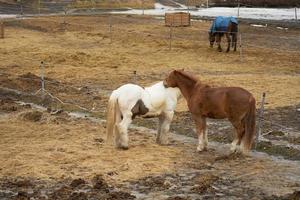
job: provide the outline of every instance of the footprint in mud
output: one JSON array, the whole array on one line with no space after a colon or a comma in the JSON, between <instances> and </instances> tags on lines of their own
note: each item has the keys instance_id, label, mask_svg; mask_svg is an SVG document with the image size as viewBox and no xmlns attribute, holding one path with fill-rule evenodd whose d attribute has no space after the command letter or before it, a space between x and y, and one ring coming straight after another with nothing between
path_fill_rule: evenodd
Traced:
<instances>
[{"instance_id":1,"label":"footprint in mud","mask_svg":"<svg viewBox=\"0 0 300 200\"><path fill-rule=\"evenodd\" d=\"M229 153L231 154L223 155L219 156L215 158L215 161L219 161L232 160L245 159L248 157L240 153Z\"/></svg>"},{"instance_id":2,"label":"footprint in mud","mask_svg":"<svg viewBox=\"0 0 300 200\"><path fill-rule=\"evenodd\" d=\"M111 200L128 200L135 199L135 196L131 195L130 193L124 192L115 187L109 186L101 175L97 175L90 180L86 180L81 178L75 179L65 179L57 181L42 181L37 179L21 178L22 177L15 178L11 178L7 177L0 180L0 200L7 200L16 199L20 200L37 199L43 199L76 200L85 200L89 199L100 200L104 199Z\"/></svg>"},{"instance_id":3,"label":"footprint in mud","mask_svg":"<svg viewBox=\"0 0 300 200\"><path fill-rule=\"evenodd\" d=\"M30 111L28 112L23 113L20 115L21 119L22 119L26 121L38 122L39 121L42 119L43 113L39 111Z\"/></svg>"}]
</instances>

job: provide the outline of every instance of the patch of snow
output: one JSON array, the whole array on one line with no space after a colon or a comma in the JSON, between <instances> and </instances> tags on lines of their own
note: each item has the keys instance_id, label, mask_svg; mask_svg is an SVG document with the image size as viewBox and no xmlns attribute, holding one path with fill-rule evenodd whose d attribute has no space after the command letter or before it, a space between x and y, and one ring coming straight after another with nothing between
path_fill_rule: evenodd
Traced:
<instances>
[{"instance_id":1,"label":"patch of snow","mask_svg":"<svg viewBox=\"0 0 300 200\"><path fill-rule=\"evenodd\" d=\"M250 24L250 26L257 27L266 28L267 26L267 24L263 25L257 24Z\"/></svg>"},{"instance_id":2,"label":"patch of snow","mask_svg":"<svg viewBox=\"0 0 300 200\"><path fill-rule=\"evenodd\" d=\"M276 27L277 29L284 30L288 30L288 28L282 27Z\"/></svg>"},{"instance_id":3,"label":"patch of snow","mask_svg":"<svg viewBox=\"0 0 300 200\"><path fill-rule=\"evenodd\" d=\"M240 8L239 14L239 18L259 19L274 20L295 20L295 9L293 8L288 9L284 8ZM191 15L195 16L204 17L229 16L237 16L238 12L238 8L218 7L213 7L209 8L203 8L195 10L190 10ZM155 9L148 9L144 11L146 15L164 15L165 13L169 13L183 11L187 12L186 8L177 8L161 5L163 4L155 3ZM114 11L111 13L126 14L143 14L142 10L138 9L133 9L126 11Z\"/></svg>"},{"instance_id":4,"label":"patch of snow","mask_svg":"<svg viewBox=\"0 0 300 200\"><path fill-rule=\"evenodd\" d=\"M9 18L16 18L17 16L18 15L8 14L0 14L0 19Z\"/></svg>"}]
</instances>

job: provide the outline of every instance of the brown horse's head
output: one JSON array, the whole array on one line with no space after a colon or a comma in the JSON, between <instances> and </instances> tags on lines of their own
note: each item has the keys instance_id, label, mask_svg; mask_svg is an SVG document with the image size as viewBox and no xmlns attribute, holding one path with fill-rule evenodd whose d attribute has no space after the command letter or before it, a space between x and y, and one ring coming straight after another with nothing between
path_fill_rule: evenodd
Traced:
<instances>
[{"instance_id":1,"label":"brown horse's head","mask_svg":"<svg viewBox=\"0 0 300 200\"><path fill-rule=\"evenodd\" d=\"M177 87L176 74L177 73L179 72L177 71L184 71L184 69L180 69L182 70L174 70L170 72L168 76L167 76L163 82L163 83L166 88L169 87Z\"/></svg>"},{"instance_id":2,"label":"brown horse's head","mask_svg":"<svg viewBox=\"0 0 300 200\"><path fill-rule=\"evenodd\" d=\"M210 47L213 47L215 40L215 34L211 32L209 32L209 37Z\"/></svg>"}]
</instances>

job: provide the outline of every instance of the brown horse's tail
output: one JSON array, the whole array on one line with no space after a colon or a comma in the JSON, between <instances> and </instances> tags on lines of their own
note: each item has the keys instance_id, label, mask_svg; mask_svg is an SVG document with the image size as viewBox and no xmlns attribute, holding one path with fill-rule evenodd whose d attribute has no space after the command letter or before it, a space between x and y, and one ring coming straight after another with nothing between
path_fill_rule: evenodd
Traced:
<instances>
[{"instance_id":1,"label":"brown horse's tail","mask_svg":"<svg viewBox=\"0 0 300 200\"><path fill-rule=\"evenodd\" d=\"M119 117L118 115L120 115L120 112L118 104L118 99L117 97L113 92L109 99L107 110L107 122L106 126L107 134L107 142L108 144L112 144L112 140L115 133L117 131L115 127Z\"/></svg>"},{"instance_id":2,"label":"brown horse's tail","mask_svg":"<svg viewBox=\"0 0 300 200\"><path fill-rule=\"evenodd\" d=\"M241 145L244 149L246 154L247 153L248 153L252 146L253 141L255 136L256 130L256 103L254 97L251 97L249 104L250 104L250 107L244 119L245 125L245 132L242 139L242 145Z\"/></svg>"}]
</instances>

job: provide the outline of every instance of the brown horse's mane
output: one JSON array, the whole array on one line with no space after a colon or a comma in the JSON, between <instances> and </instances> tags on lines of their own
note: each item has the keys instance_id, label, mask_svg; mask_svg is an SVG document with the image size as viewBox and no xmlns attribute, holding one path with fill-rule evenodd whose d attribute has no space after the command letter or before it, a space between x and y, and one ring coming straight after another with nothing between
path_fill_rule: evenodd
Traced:
<instances>
[{"instance_id":1,"label":"brown horse's mane","mask_svg":"<svg viewBox=\"0 0 300 200\"><path fill-rule=\"evenodd\" d=\"M182 70L178 71L175 71L179 73L186 78L191 80L196 83L197 82L201 81L195 76L191 74L184 71L180 71Z\"/></svg>"}]
</instances>

